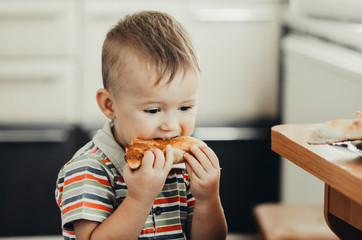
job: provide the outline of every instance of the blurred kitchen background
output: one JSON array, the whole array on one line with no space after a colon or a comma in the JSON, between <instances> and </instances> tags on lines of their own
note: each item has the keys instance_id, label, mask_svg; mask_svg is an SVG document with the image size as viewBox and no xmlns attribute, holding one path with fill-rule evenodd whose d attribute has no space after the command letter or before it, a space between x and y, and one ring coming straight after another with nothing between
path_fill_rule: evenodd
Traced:
<instances>
[{"instance_id":1,"label":"blurred kitchen background","mask_svg":"<svg viewBox=\"0 0 362 240\"><path fill-rule=\"evenodd\" d=\"M60 214L54 199L54 192L56 177L61 166L69 160L76 150L90 139L106 120L98 108L95 99L96 90L102 87L101 72L101 47L107 30L126 14L145 9L150 9L168 12L176 18L188 29L200 54L202 67L202 86L200 91L198 120L194 136L205 140L218 154L222 167L221 196L231 235L230 239L253 239L257 231L252 209L256 204L267 202L300 203L323 203L323 186L322 182L279 157L270 150L270 126L282 123L317 123L338 118L354 118L354 110L362 110L362 0L292 0L288 1L266 0L152 0L0 0L0 195L0 237L21 236L60 236Z\"/></svg>"}]
</instances>

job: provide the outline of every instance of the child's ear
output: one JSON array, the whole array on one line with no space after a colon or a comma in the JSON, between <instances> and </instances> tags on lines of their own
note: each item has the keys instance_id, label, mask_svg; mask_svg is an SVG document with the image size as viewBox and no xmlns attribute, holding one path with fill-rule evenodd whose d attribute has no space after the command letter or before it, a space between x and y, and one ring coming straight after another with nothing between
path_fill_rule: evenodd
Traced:
<instances>
[{"instance_id":1,"label":"child's ear","mask_svg":"<svg viewBox=\"0 0 362 240\"><path fill-rule=\"evenodd\" d=\"M109 91L103 88L101 89L99 89L96 94L96 99L99 107L106 117L112 120L116 119L115 118L114 105L114 101Z\"/></svg>"}]
</instances>

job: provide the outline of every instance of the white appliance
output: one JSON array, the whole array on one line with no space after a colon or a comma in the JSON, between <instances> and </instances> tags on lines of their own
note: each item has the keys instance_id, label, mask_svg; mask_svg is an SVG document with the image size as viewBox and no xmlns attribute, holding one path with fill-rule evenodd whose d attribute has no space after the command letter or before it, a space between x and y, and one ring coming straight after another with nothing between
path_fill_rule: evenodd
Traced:
<instances>
[{"instance_id":1,"label":"white appliance","mask_svg":"<svg viewBox=\"0 0 362 240\"><path fill-rule=\"evenodd\" d=\"M354 118L354 112L362 109L362 19L352 22L348 16L342 17L345 12L341 11L336 14L332 11L327 11L339 6L332 6L335 1L331 1L331 6L326 7L326 11L321 14L311 5L306 4L319 4L324 1L291 1L303 4L299 10L294 8L299 5L292 4L292 12L288 8L284 14L283 22L289 33L282 39L281 46L283 52L282 117L283 123L319 123L336 119ZM324 195L324 183L288 161L283 159L282 166L282 201L288 203L322 203ZM348 5L355 1L346 1ZM350 21L340 21L346 18Z\"/></svg>"}]
</instances>

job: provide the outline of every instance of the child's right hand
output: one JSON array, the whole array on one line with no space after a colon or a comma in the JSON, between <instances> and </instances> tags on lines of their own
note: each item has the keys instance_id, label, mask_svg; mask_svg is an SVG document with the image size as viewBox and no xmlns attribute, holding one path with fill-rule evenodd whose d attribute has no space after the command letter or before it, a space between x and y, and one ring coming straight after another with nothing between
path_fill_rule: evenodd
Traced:
<instances>
[{"instance_id":1,"label":"child's right hand","mask_svg":"<svg viewBox=\"0 0 362 240\"><path fill-rule=\"evenodd\" d=\"M170 144L166 148L166 152L165 156L160 149L151 149L145 152L142 160L142 164L139 169L135 170L130 169L128 165L126 164L123 172L123 176L128 188L128 196L136 200L141 202L148 203L155 201L154 200L161 191L165 183L167 177L172 167L173 161L173 157L172 150Z\"/></svg>"}]
</instances>

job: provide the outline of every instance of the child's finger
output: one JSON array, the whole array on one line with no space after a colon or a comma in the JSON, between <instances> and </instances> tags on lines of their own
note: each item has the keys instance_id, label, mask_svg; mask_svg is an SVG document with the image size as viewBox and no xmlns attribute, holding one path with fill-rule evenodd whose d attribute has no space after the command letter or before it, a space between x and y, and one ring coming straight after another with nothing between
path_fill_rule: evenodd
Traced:
<instances>
[{"instance_id":1,"label":"child's finger","mask_svg":"<svg viewBox=\"0 0 362 240\"><path fill-rule=\"evenodd\" d=\"M193 154L199 162L204 169L206 171L212 167L212 164L205 153L198 147L196 146L192 146L190 149Z\"/></svg>"},{"instance_id":2,"label":"child's finger","mask_svg":"<svg viewBox=\"0 0 362 240\"><path fill-rule=\"evenodd\" d=\"M170 145L167 145L166 148L166 158L164 168L165 166L165 168L170 170L172 168L174 157L172 149Z\"/></svg>"},{"instance_id":3,"label":"child's finger","mask_svg":"<svg viewBox=\"0 0 362 240\"><path fill-rule=\"evenodd\" d=\"M210 161L213 167L219 169L220 169L220 166L218 158L214 151L210 148L206 146L201 146L200 148L204 153Z\"/></svg>"},{"instance_id":4,"label":"child's finger","mask_svg":"<svg viewBox=\"0 0 362 240\"><path fill-rule=\"evenodd\" d=\"M153 153L155 157L153 165L154 168L159 169L163 168L165 161L165 157L163 153L160 149L156 148L152 148L151 150Z\"/></svg>"},{"instance_id":5,"label":"child's finger","mask_svg":"<svg viewBox=\"0 0 362 240\"><path fill-rule=\"evenodd\" d=\"M142 160L141 169L142 167L145 168L152 168L154 164L155 156L153 152L149 150L148 150L144 152L144 155Z\"/></svg>"},{"instance_id":6,"label":"child's finger","mask_svg":"<svg viewBox=\"0 0 362 240\"><path fill-rule=\"evenodd\" d=\"M205 172L204 168L201 165L195 157L190 154L186 152L184 155L184 157L192 170L192 173L197 176L195 177L201 178Z\"/></svg>"},{"instance_id":7,"label":"child's finger","mask_svg":"<svg viewBox=\"0 0 362 240\"><path fill-rule=\"evenodd\" d=\"M185 163L186 169L186 170L190 178L195 180L199 178L194 174L194 173L189 163L187 162Z\"/></svg>"}]
</instances>

